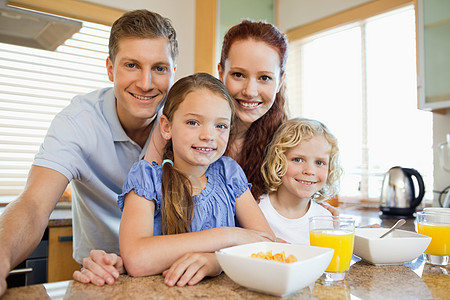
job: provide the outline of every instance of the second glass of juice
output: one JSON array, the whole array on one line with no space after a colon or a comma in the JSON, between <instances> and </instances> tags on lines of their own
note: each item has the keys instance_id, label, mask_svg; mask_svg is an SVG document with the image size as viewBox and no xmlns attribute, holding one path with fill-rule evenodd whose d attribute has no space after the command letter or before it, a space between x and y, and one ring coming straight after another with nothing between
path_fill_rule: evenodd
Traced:
<instances>
[{"instance_id":1,"label":"second glass of juice","mask_svg":"<svg viewBox=\"0 0 450 300\"><path fill-rule=\"evenodd\" d=\"M349 269L353 252L355 225L355 220L349 217L320 216L322 217L313 217L309 219L310 240L311 246L316 246L330 248L334 249L334 255L328 267L325 272L325 281L335 281L344 280L346 273Z\"/></svg>"},{"instance_id":2,"label":"second glass of juice","mask_svg":"<svg viewBox=\"0 0 450 300\"><path fill-rule=\"evenodd\" d=\"M432 237L432 239L428 247L425 251L426 260L429 264L438 265L449 265L450 249L450 209L446 208L435 208L417 213L417 233Z\"/></svg>"}]
</instances>

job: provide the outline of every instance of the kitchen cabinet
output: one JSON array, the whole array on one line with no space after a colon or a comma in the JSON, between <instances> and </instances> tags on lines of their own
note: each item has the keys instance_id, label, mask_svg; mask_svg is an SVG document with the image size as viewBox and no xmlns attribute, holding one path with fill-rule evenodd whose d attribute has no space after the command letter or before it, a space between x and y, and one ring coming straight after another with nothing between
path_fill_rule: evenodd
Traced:
<instances>
[{"instance_id":1,"label":"kitchen cabinet","mask_svg":"<svg viewBox=\"0 0 450 300\"><path fill-rule=\"evenodd\" d=\"M441 109L450 107L450 69L450 29L450 1L446 0L416 0L417 4L416 8L417 40L418 72L418 85L419 109L430 110Z\"/></svg>"},{"instance_id":2,"label":"kitchen cabinet","mask_svg":"<svg viewBox=\"0 0 450 300\"><path fill-rule=\"evenodd\" d=\"M49 227L48 256L48 282L68 280L72 279L73 272L80 269L80 265L73 259L72 255L73 249L72 244L72 226L64 226L60 227Z\"/></svg>"}]
</instances>

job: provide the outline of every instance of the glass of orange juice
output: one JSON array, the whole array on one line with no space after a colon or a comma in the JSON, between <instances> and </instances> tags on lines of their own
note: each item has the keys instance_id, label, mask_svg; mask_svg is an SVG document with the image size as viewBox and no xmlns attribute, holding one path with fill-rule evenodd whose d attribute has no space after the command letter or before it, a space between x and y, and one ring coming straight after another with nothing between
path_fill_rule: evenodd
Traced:
<instances>
[{"instance_id":1,"label":"glass of orange juice","mask_svg":"<svg viewBox=\"0 0 450 300\"><path fill-rule=\"evenodd\" d=\"M432 237L432 239L428 247L425 251L426 262L435 265L449 265L450 247L450 209L446 208L434 208L417 213L417 233Z\"/></svg>"},{"instance_id":2,"label":"glass of orange juice","mask_svg":"<svg viewBox=\"0 0 450 300\"><path fill-rule=\"evenodd\" d=\"M354 243L355 221L353 218L349 217L319 216L321 217L312 217L309 219L310 243L313 246L325 247L334 249L333 257L325 272L325 281L337 281L344 280L346 273L349 269L352 256Z\"/></svg>"}]
</instances>

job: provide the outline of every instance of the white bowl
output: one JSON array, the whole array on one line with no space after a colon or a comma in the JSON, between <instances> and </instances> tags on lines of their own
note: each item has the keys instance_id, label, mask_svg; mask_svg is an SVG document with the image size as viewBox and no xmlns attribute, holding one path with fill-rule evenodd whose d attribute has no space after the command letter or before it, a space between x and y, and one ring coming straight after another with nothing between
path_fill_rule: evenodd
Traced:
<instances>
[{"instance_id":1,"label":"white bowl","mask_svg":"<svg viewBox=\"0 0 450 300\"><path fill-rule=\"evenodd\" d=\"M235 282L243 286L256 291L282 297L294 293L315 282L323 273L328 266L332 258L334 251L333 249L303 245L269 242L260 242L226 248L216 251L217 258L225 274ZM265 253L271 250L273 255L285 251L286 258L292 254L299 260L293 263L286 263L257 258L250 257L252 253L257 253L261 251Z\"/></svg>"},{"instance_id":2,"label":"white bowl","mask_svg":"<svg viewBox=\"0 0 450 300\"><path fill-rule=\"evenodd\" d=\"M396 229L385 237L381 239L379 237L390 229L388 228L355 228L354 250L354 254L360 257L364 260L375 265L398 265L413 260L423 253L429 245L431 238L414 232Z\"/></svg>"}]
</instances>

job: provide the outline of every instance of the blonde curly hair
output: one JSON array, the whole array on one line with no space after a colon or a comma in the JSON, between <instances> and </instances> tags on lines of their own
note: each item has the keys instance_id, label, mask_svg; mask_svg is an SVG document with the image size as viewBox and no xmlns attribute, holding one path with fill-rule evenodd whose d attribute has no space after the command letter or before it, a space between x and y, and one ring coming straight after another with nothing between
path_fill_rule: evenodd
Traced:
<instances>
[{"instance_id":1,"label":"blonde curly hair","mask_svg":"<svg viewBox=\"0 0 450 300\"><path fill-rule=\"evenodd\" d=\"M337 139L324 124L316 120L301 118L293 118L281 125L275 133L270 143L267 148L265 157L261 169L261 173L263 178L266 191L271 192L277 191L279 186L282 184L281 178L287 173L287 164L286 151L298 145L303 140L309 139L315 136L322 136L327 140L331 147L329 167L327 181L321 190L312 196L314 199L321 200L328 199L338 193L340 184L340 178L343 172L339 159L339 151Z\"/></svg>"}]
</instances>

